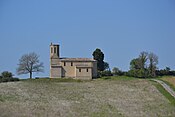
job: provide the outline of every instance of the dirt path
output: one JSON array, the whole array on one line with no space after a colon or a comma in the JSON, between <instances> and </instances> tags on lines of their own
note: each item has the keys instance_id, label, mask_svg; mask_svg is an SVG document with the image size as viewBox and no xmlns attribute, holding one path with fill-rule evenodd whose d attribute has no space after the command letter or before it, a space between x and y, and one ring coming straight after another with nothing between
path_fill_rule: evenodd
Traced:
<instances>
[{"instance_id":1,"label":"dirt path","mask_svg":"<svg viewBox=\"0 0 175 117\"><path fill-rule=\"evenodd\" d=\"M174 90L170 88L171 87L167 85L167 84L160 80L154 79L152 79L152 80L157 82L162 85L165 89L166 90L175 98L175 91Z\"/></svg>"}]
</instances>

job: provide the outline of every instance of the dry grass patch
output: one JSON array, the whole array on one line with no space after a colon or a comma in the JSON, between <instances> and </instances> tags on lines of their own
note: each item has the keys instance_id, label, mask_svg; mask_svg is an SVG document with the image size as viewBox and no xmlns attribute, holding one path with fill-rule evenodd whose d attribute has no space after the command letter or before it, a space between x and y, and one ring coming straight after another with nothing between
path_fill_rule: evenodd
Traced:
<instances>
[{"instance_id":1,"label":"dry grass patch","mask_svg":"<svg viewBox=\"0 0 175 117\"><path fill-rule=\"evenodd\" d=\"M138 117L143 116L147 117L168 116L175 116L175 108L157 89L151 82L146 80L135 79L133 80L97 80L82 82L61 82L46 80L35 80L23 81L12 83L6 83L0 84L0 110L1 116L8 116L19 117L26 116L31 117L35 116L46 117L46 116L53 117L57 116L68 117L73 117L71 116L80 117L84 116L97 117L104 117L108 116L113 117ZM14 98L7 98L12 97Z\"/></svg>"},{"instance_id":2,"label":"dry grass patch","mask_svg":"<svg viewBox=\"0 0 175 117\"><path fill-rule=\"evenodd\" d=\"M175 88L175 77L169 77L167 78L160 78L163 80L168 82L174 86Z\"/></svg>"}]
</instances>

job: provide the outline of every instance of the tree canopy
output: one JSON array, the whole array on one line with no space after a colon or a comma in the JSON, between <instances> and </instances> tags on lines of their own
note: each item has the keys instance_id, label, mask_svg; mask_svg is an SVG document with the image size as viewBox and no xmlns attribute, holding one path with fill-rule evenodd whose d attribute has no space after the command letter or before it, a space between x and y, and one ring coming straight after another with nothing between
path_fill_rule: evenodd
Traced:
<instances>
[{"instance_id":1,"label":"tree canopy","mask_svg":"<svg viewBox=\"0 0 175 117\"><path fill-rule=\"evenodd\" d=\"M104 71L105 69L104 55L104 54L101 50L97 48L93 53L94 54L92 54L94 59L97 60L97 67L98 71Z\"/></svg>"},{"instance_id":2,"label":"tree canopy","mask_svg":"<svg viewBox=\"0 0 175 117\"><path fill-rule=\"evenodd\" d=\"M5 71L1 73L2 78L9 78L13 77L13 74L11 72Z\"/></svg>"},{"instance_id":3,"label":"tree canopy","mask_svg":"<svg viewBox=\"0 0 175 117\"><path fill-rule=\"evenodd\" d=\"M156 72L158 61L158 56L153 53L141 52L138 58L132 59L130 63L130 70L128 72L129 75L135 77L143 78L150 77L156 77Z\"/></svg>"}]
</instances>

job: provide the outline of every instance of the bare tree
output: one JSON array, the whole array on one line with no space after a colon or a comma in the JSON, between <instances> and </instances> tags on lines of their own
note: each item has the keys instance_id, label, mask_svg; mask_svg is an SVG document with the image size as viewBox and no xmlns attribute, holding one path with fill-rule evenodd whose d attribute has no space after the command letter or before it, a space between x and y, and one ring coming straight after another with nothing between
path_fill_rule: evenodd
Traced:
<instances>
[{"instance_id":1,"label":"bare tree","mask_svg":"<svg viewBox=\"0 0 175 117\"><path fill-rule=\"evenodd\" d=\"M35 72L42 72L45 70L43 69L44 67L42 62L39 62L39 56L35 53L34 52L32 53L26 54L22 56L19 60L19 62L17 70L17 74L19 75L24 74L28 74L29 72L30 76L30 80L32 77L32 73Z\"/></svg>"},{"instance_id":2,"label":"bare tree","mask_svg":"<svg viewBox=\"0 0 175 117\"><path fill-rule=\"evenodd\" d=\"M149 73L151 77L155 77L156 76L156 72L158 61L158 56L153 53L150 53L148 57L150 65L149 63Z\"/></svg>"}]
</instances>

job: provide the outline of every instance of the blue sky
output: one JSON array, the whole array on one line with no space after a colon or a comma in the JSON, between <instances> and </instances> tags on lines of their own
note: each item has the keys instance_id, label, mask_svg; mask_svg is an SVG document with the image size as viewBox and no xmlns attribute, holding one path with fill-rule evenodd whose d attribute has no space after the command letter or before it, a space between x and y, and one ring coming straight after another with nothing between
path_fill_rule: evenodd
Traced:
<instances>
[{"instance_id":1,"label":"blue sky","mask_svg":"<svg viewBox=\"0 0 175 117\"><path fill-rule=\"evenodd\" d=\"M115 66L123 70L128 70L131 59L136 58L141 51L153 52L159 56L159 68L164 68L168 66L175 70L175 56L174 52L175 48L175 0L0 0L0 53L0 72L7 70L12 72L16 76L16 70L18 61L23 54L35 52L40 55L40 61L44 62L45 69L44 73L35 74L35 76L49 76L49 46L51 42L60 44L61 57L84 57L91 58L93 52L96 48L100 48L105 53L105 59L110 65L111 69ZM22 78L28 77L28 75L21 75Z\"/></svg>"}]
</instances>

